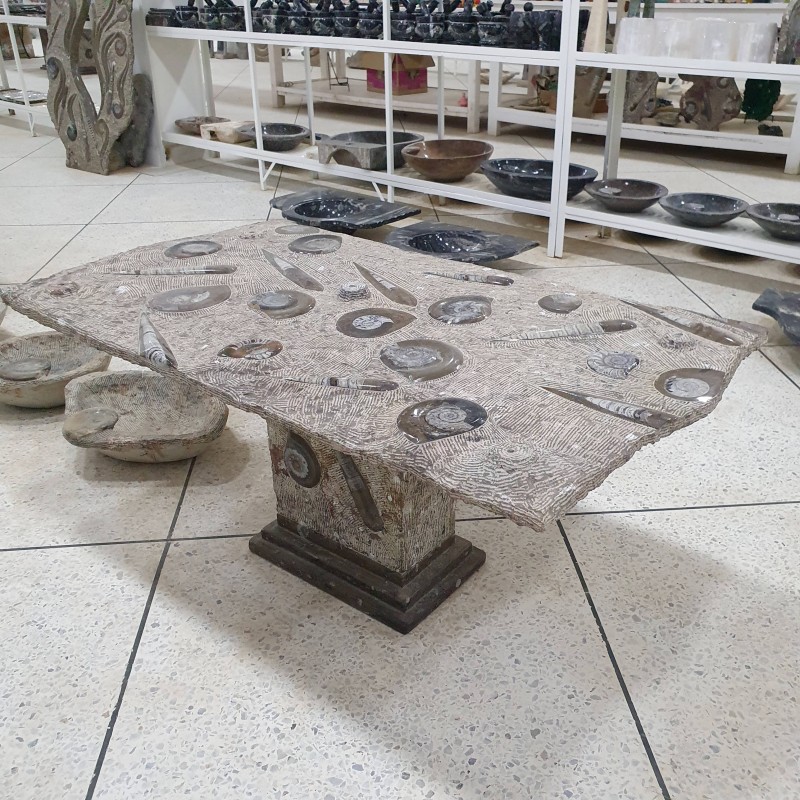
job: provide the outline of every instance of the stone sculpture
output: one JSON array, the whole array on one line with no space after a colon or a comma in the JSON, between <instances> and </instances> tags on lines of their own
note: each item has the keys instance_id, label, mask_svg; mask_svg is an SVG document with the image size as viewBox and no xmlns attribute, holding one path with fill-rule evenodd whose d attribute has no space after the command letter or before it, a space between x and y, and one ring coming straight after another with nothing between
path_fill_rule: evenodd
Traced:
<instances>
[{"instance_id":1,"label":"stone sculpture","mask_svg":"<svg viewBox=\"0 0 800 800\"><path fill-rule=\"evenodd\" d=\"M715 76L679 75L682 80L694 82L681 98L680 105L682 115L687 122L693 122L700 130L718 131L720 125L738 117L742 107L742 96L734 78Z\"/></svg>"},{"instance_id":2,"label":"stone sculpture","mask_svg":"<svg viewBox=\"0 0 800 800\"><path fill-rule=\"evenodd\" d=\"M104 259L66 274L3 289L3 299L21 312L170 378L206 390L223 401L266 418L278 518L251 540L251 550L401 631L408 631L482 565L484 553L454 534L454 499L459 498L541 531L641 448L708 415L742 359L766 340L762 329L679 310L626 303L601 294L478 267L460 273L436 257L409 254L380 243L344 236L337 251L293 252L296 226L267 222L222 232L193 243L165 242ZM111 418L102 415L91 423L107 425Z\"/></svg>"},{"instance_id":3,"label":"stone sculpture","mask_svg":"<svg viewBox=\"0 0 800 800\"><path fill-rule=\"evenodd\" d=\"M780 28L777 51L776 62L784 64L793 64L800 63L800 0L792 0L785 11Z\"/></svg>"},{"instance_id":4,"label":"stone sculpture","mask_svg":"<svg viewBox=\"0 0 800 800\"><path fill-rule=\"evenodd\" d=\"M48 110L66 150L66 164L70 167L105 175L127 164L137 166L143 162L149 126L152 118L152 92L150 82L145 75L133 75L134 59L131 25L131 0L94 0L93 19L96 61L102 97L98 112L80 76L81 38L74 33L83 29L89 14L89 0L51 0L47 7L48 42L46 64L49 81Z\"/></svg>"},{"instance_id":5,"label":"stone sculpture","mask_svg":"<svg viewBox=\"0 0 800 800\"><path fill-rule=\"evenodd\" d=\"M768 315L777 321L790 340L796 344L800 344L800 293L783 292L771 288L764 291L753 304L753 309Z\"/></svg>"},{"instance_id":6,"label":"stone sculpture","mask_svg":"<svg viewBox=\"0 0 800 800\"><path fill-rule=\"evenodd\" d=\"M654 72L638 71L631 71L627 73L625 102L623 112L623 122L640 124L643 119L654 116L658 110L657 89L659 78L658 74Z\"/></svg>"}]
</instances>

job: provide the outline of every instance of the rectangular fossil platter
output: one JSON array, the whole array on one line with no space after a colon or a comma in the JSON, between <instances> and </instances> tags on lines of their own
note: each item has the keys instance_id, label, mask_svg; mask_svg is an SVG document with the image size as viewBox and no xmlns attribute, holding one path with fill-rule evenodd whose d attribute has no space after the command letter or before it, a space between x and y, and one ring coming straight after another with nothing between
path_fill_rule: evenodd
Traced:
<instances>
[{"instance_id":1,"label":"rectangular fossil platter","mask_svg":"<svg viewBox=\"0 0 800 800\"><path fill-rule=\"evenodd\" d=\"M713 409L740 362L765 340L762 328L680 310L630 302L550 282L408 252L345 235L338 236L280 221L254 224L192 240L146 246L5 291L4 299L20 312L114 354L205 387L227 403L326 440L336 450L429 480L456 496L539 530L569 508L641 448L705 416Z\"/></svg>"}]
</instances>

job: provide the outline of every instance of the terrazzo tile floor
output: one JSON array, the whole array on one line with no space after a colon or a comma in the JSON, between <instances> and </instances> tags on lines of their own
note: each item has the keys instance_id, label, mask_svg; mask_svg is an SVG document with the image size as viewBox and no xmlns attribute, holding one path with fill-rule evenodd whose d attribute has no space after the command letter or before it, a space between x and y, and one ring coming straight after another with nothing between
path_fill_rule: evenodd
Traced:
<instances>
[{"instance_id":1,"label":"terrazzo tile floor","mask_svg":"<svg viewBox=\"0 0 800 800\"><path fill-rule=\"evenodd\" d=\"M207 452L190 462L158 466L124 464L71 447L60 436L61 412L0 408L0 642L0 795L18 800L225 798L449 800L732 800L796 800L800 795L798 672L800 665L800 353L770 320L749 310L754 297L768 284L800 290L797 267L620 232L601 240L592 226L569 225L565 259L550 261L541 247L503 264L505 268L626 297L760 322L770 328L770 342L745 363L711 417L643 451L542 535L464 505L458 506L458 532L488 552L486 565L413 633L404 638L248 553L247 538L274 514L263 422L233 409L226 432ZM267 217L270 197L302 187L301 173L278 170L263 193L254 176L176 149L167 168L127 170L107 180L66 170L58 142L46 133L32 140L18 118L0 120L0 283L23 282L139 245L226 228ZM689 186L715 180L749 197L797 190L773 158L747 160L671 149L660 154L656 169ZM545 239L544 219L408 194L422 216ZM213 62L220 105L235 111L246 63ZM546 152L550 142L531 130L515 129L495 142L498 154ZM320 124L380 127L381 114L320 107ZM10 310L0 330L0 340L40 328ZM652 174L653 163L641 147L624 151L630 170ZM407 128L429 133L431 120L401 116ZM286 106L276 118L301 118L301 108ZM591 158L601 145L587 140L580 145Z\"/></svg>"}]
</instances>

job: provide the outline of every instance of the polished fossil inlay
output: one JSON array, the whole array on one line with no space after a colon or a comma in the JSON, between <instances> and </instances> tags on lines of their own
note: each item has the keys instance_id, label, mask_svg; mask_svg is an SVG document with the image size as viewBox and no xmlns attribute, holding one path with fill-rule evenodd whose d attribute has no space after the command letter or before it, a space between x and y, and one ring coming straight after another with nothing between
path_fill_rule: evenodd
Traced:
<instances>
[{"instance_id":1,"label":"polished fossil inlay","mask_svg":"<svg viewBox=\"0 0 800 800\"><path fill-rule=\"evenodd\" d=\"M190 258L210 255L217 252L222 249L222 245L216 242L208 240L188 240L171 246L165 250L165 256L172 258Z\"/></svg>"},{"instance_id":2,"label":"polished fossil inlay","mask_svg":"<svg viewBox=\"0 0 800 800\"><path fill-rule=\"evenodd\" d=\"M272 358L282 351L282 343L274 340L262 340L252 339L225 346L217 355L235 359L260 360L266 360Z\"/></svg>"},{"instance_id":3,"label":"polished fossil inlay","mask_svg":"<svg viewBox=\"0 0 800 800\"><path fill-rule=\"evenodd\" d=\"M375 532L384 530L384 523L378 507L360 470L352 457L337 451L336 458L339 465L360 517L368 529Z\"/></svg>"},{"instance_id":4,"label":"polished fossil inlay","mask_svg":"<svg viewBox=\"0 0 800 800\"><path fill-rule=\"evenodd\" d=\"M493 299L479 295L467 295L446 298L431 305L429 309L430 316L442 322L453 325L478 323L488 318L492 314L491 304Z\"/></svg>"},{"instance_id":5,"label":"polished fossil inlay","mask_svg":"<svg viewBox=\"0 0 800 800\"><path fill-rule=\"evenodd\" d=\"M606 414L641 424L654 429L659 429L676 421L678 417L669 413L613 399L589 395L545 386L544 389L565 399Z\"/></svg>"},{"instance_id":6,"label":"polished fossil inlay","mask_svg":"<svg viewBox=\"0 0 800 800\"><path fill-rule=\"evenodd\" d=\"M563 314L567 314L578 309L582 304L582 300L575 293L563 292L544 296L538 300L538 305L542 308L553 313Z\"/></svg>"},{"instance_id":7,"label":"polished fossil inlay","mask_svg":"<svg viewBox=\"0 0 800 800\"><path fill-rule=\"evenodd\" d=\"M597 352L587 356L587 365L595 372L604 376L619 379L625 379L640 363L640 359L636 356L630 353L624 352Z\"/></svg>"},{"instance_id":8,"label":"polished fossil inlay","mask_svg":"<svg viewBox=\"0 0 800 800\"><path fill-rule=\"evenodd\" d=\"M369 290L367 284L362 282L353 281L343 283L339 286L338 295L340 299L348 301L365 299L369 297Z\"/></svg>"},{"instance_id":9,"label":"polished fossil inlay","mask_svg":"<svg viewBox=\"0 0 800 800\"><path fill-rule=\"evenodd\" d=\"M724 374L718 370L699 368L684 368L667 371L661 374L655 381L655 385L659 392L669 397L689 401L708 402L715 398L721 391L724 378Z\"/></svg>"},{"instance_id":10,"label":"polished fossil inlay","mask_svg":"<svg viewBox=\"0 0 800 800\"><path fill-rule=\"evenodd\" d=\"M459 281L471 282L501 286L509 286L515 283L513 279L506 276L490 274L460 273L444 272L426 271L424 275L434 276Z\"/></svg>"},{"instance_id":11,"label":"polished fossil inlay","mask_svg":"<svg viewBox=\"0 0 800 800\"><path fill-rule=\"evenodd\" d=\"M288 248L290 251L302 254L327 254L335 252L341 247L342 241L341 236L326 234L304 236L289 243Z\"/></svg>"},{"instance_id":12,"label":"polished fossil inlay","mask_svg":"<svg viewBox=\"0 0 800 800\"><path fill-rule=\"evenodd\" d=\"M342 376L296 375L284 374L280 376L285 380L301 383L356 390L371 391L395 391L399 385L395 382L382 379L359 376Z\"/></svg>"},{"instance_id":13,"label":"polished fossil inlay","mask_svg":"<svg viewBox=\"0 0 800 800\"><path fill-rule=\"evenodd\" d=\"M431 339L415 339L403 341L388 345L381 350L380 358L384 365L416 382L441 378L456 372L463 364L463 354L455 347L447 343Z\"/></svg>"},{"instance_id":14,"label":"polished fossil inlay","mask_svg":"<svg viewBox=\"0 0 800 800\"><path fill-rule=\"evenodd\" d=\"M488 420L488 413L484 408L475 402L459 398L440 398L421 402L407 408L399 415L397 422L399 428L408 439L420 444L454 436L472 431L482 426Z\"/></svg>"},{"instance_id":15,"label":"polished fossil inlay","mask_svg":"<svg viewBox=\"0 0 800 800\"><path fill-rule=\"evenodd\" d=\"M142 312L139 321L139 354L154 366L160 368L177 366L177 360L171 349L150 319L146 312Z\"/></svg>"},{"instance_id":16,"label":"polished fossil inlay","mask_svg":"<svg viewBox=\"0 0 800 800\"><path fill-rule=\"evenodd\" d=\"M393 302L412 307L417 306L417 300L415 296L408 291L385 278L356 263L354 265L361 275L383 295Z\"/></svg>"},{"instance_id":17,"label":"polished fossil inlay","mask_svg":"<svg viewBox=\"0 0 800 800\"><path fill-rule=\"evenodd\" d=\"M302 292L294 290L283 290L272 292L265 292L255 296L247 304L254 310L262 312L274 319L285 319L299 316L306 313L315 307L315 302L314 298Z\"/></svg>"},{"instance_id":18,"label":"polished fossil inlay","mask_svg":"<svg viewBox=\"0 0 800 800\"><path fill-rule=\"evenodd\" d=\"M553 329L535 329L497 338L495 341L528 341L589 336L628 331L636 328L636 324L629 320L607 320L598 322L580 323Z\"/></svg>"},{"instance_id":19,"label":"polished fossil inlay","mask_svg":"<svg viewBox=\"0 0 800 800\"><path fill-rule=\"evenodd\" d=\"M301 268L277 255L267 250L263 250L264 257L270 265L286 278L302 288L314 291L324 291L324 286L319 281Z\"/></svg>"},{"instance_id":20,"label":"polished fossil inlay","mask_svg":"<svg viewBox=\"0 0 800 800\"><path fill-rule=\"evenodd\" d=\"M189 312L209 308L224 302L231 297L231 289L226 284L200 287L187 287L169 290L156 294L149 299L148 306L153 310L170 313L177 312Z\"/></svg>"},{"instance_id":21,"label":"polished fossil inlay","mask_svg":"<svg viewBox=\"0 0 800 800\"><path fill-rule=\"evenodd\" d=\"M655 318L700 337L716 343L728 346L741 346L741 342L723 330L699 321L684 317L669 311L658 309L645 305L622 300L627 304Z\"/></svg>"},{"instance_id":22,"label":"polished fossil inlay","mask_svg":"<svg viewBox=\"0 0 800 800\"><path fill-rule=\"evenodd\" d=\"M35 358L26 358L0 364L0 379L11 381L24 381L37 380L45 376L50 372L51 364L50 360Z\"/></svg>"},{"instance_id":23,"label":"polished fossil inlay","mask_svg":"<svg viewBox=\"0 0 800 800\"><path fill-rule=\"evenodd\" d=\"M336 321L336 327L339 332L355 338L373 338L383 336L400 329L415 321L415 317L409 313L389 308L381 308L376 307L356 310L343 315Z\"/></svg>"},{"instance_id":24,"label":"polished fossil inlay","mask_svg":"<svg viewBox=\"0 0 800 800\"><path fill-rule=\"evenodd\" d=\"M283 463L289 475L301 486L305 488L313 488L320 482L322 473L318 459L311 446L305 439L296 434L292 433L288 436L283 455Z\"/></svg>"},{"instance_id":25,"label":"polished fossil inlay","mask_svg":"<svg viewBox=\"0 0 800 800\"><path fill-rule=\"evenodd\" d=\"M66 436L79 439L114 427L119 419L119 414L112 408L97 406L83 409L66 417L61 430Z\"/></svg>"},{"instance_id":26,"label":"polished fossil inlay","mask_svg":"<svg viewBox=\"0 0 800 800\"><path fill-rule=\"evenodd\" d=\"M232 274L237 271L237 267L232 265L185 265L176 267L157 267L141 269L130 269L114 270L113 274L126 275L149 276L170 276L220 274Z\"/></svg>"},{"instance_id":27,"label":"polished fossil inlay","mask_svg":"<svg viewBox=\"0 0 800 800\"><path fill-rule=\"evenodd\" d=\"M315 227L299 224L289 224L276 227L274 232L283 235L292 235L299 236L319 232L320 229Z\"/></svg>"}]
</instances>

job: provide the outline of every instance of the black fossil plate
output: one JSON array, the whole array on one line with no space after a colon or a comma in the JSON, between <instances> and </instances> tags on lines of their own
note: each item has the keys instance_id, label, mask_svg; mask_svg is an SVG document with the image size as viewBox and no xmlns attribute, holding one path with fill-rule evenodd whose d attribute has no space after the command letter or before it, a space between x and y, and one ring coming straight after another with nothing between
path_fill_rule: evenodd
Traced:
<instances>
[{"instance_id":1,"label":"black fossil plate","mask_svg":"<svg viewBox=\"0 0 800 800\"><path fill-rule=\"evenodd\" d=\"M314 226L337 232L352 233L363 228L373 228L421 213L418 209L399 204L380 201L376 198L335 190L315 189L283 196L272 200L271 205L280 210L285 218L301 224Z\"/></svg>"},{"instance_id":2,"label":"black fossil plate","mask_svg":"<svg viewBox=\"0 0 800 800\"><path fill-rule=\"evenodd\" d=\"M429 254L448 259L477 264L508 258L538 246L536 242L505 234L482 231L459 226L436 222L420 222L392 231L386 239L386 243L401 249Z\"/></svg>"}]
</instances>

